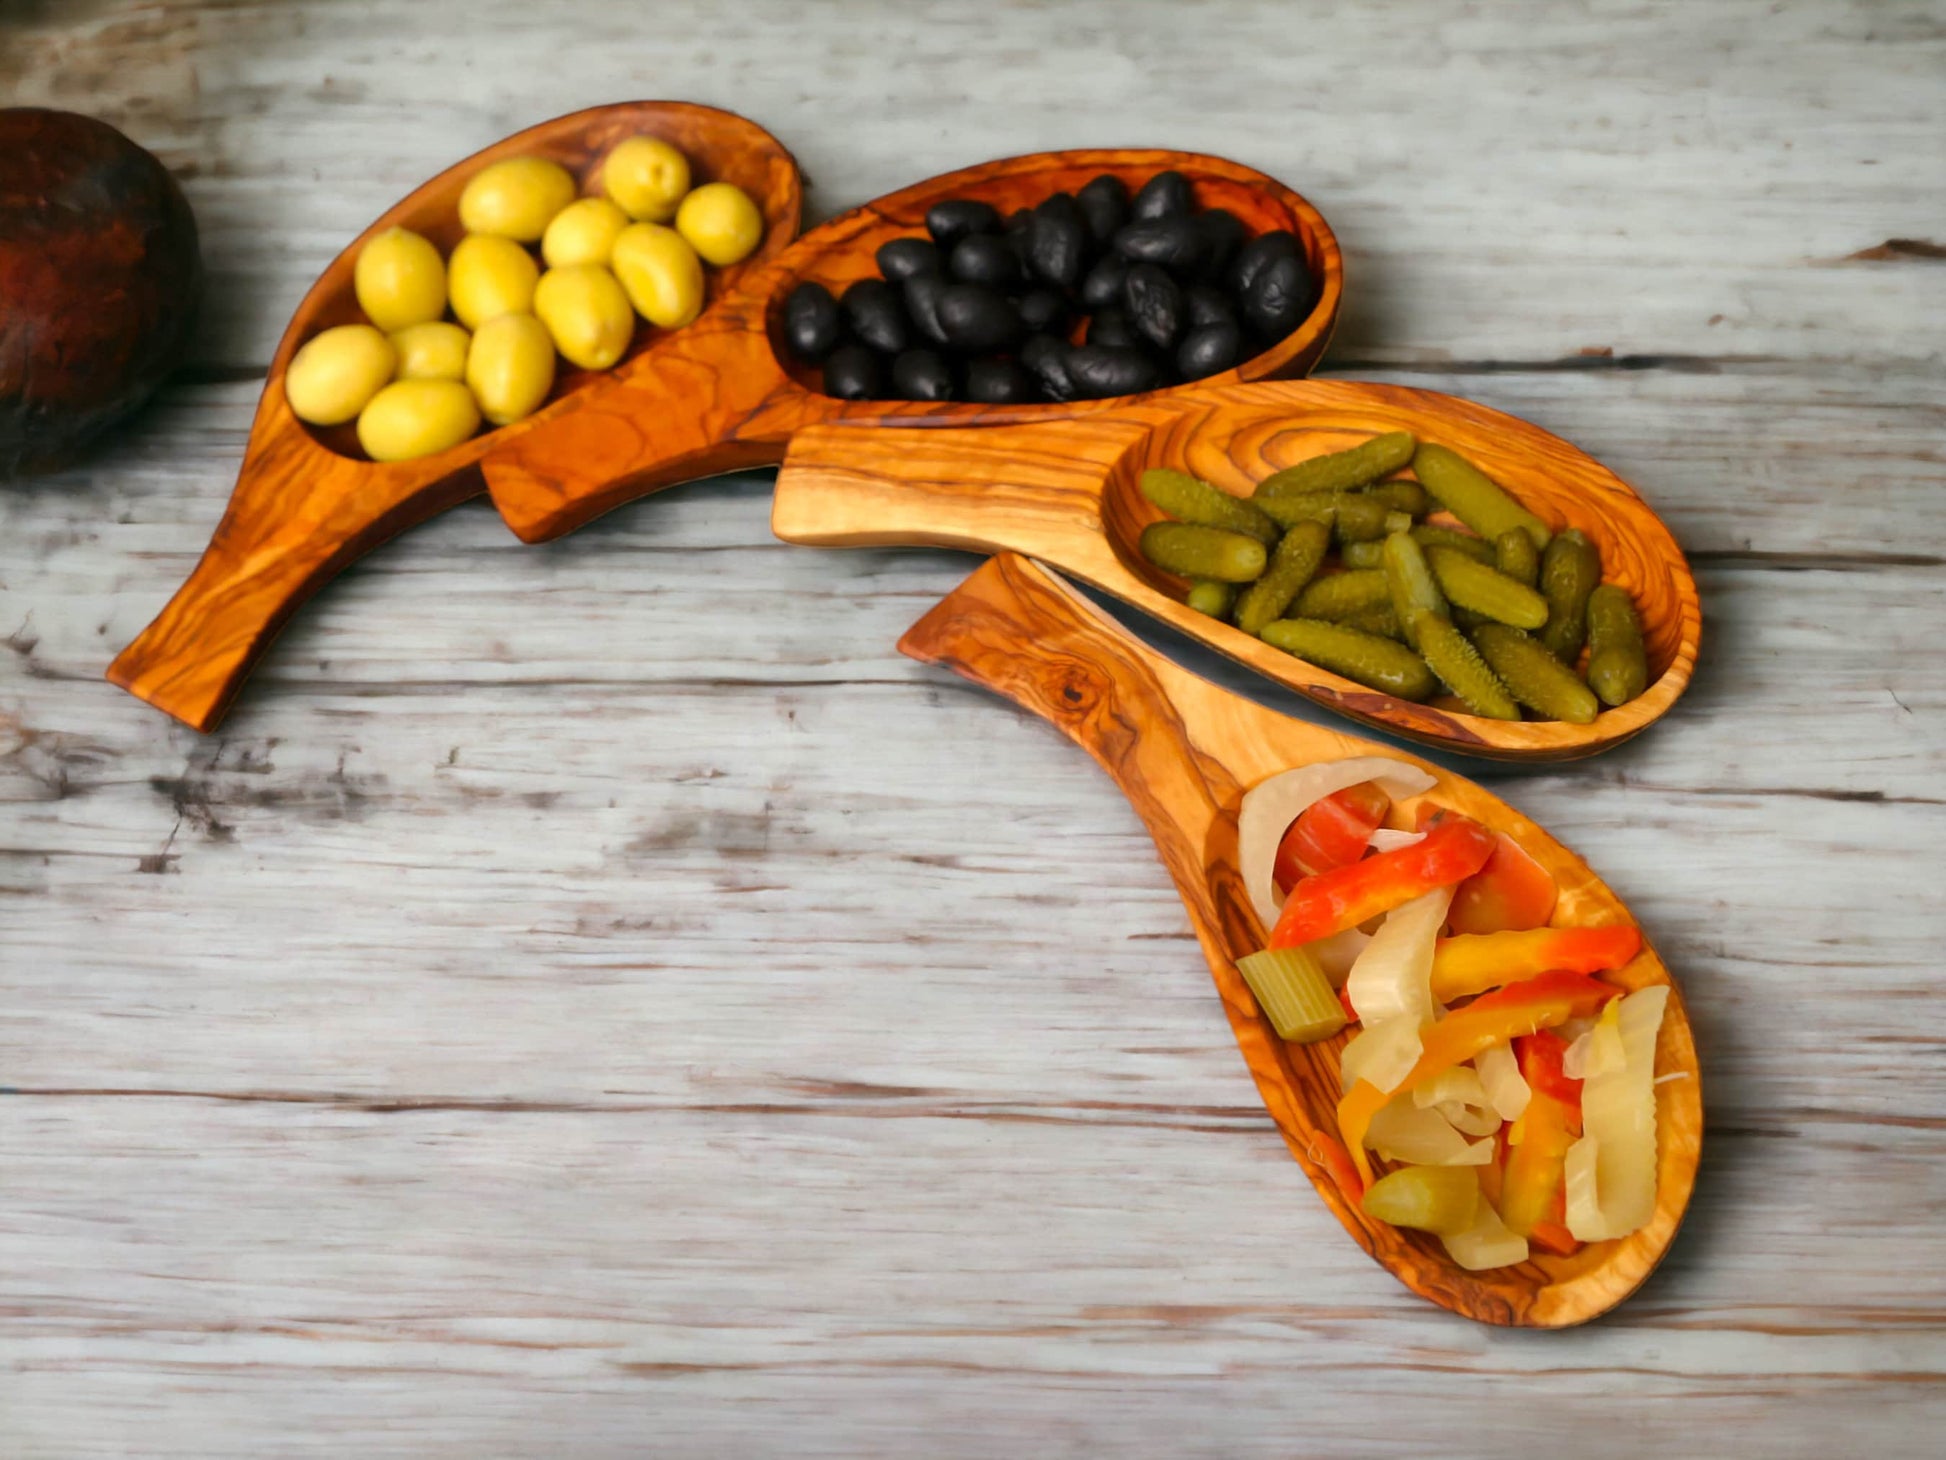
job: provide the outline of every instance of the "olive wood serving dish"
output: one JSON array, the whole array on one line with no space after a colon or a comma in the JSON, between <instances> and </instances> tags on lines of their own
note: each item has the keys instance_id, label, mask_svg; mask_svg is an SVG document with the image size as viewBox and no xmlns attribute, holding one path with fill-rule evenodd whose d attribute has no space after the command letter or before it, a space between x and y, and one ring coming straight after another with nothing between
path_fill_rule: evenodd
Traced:
<instances>
[{"instance_id":1,"label":"olive wood serving dish","mask_svg":"<svg viewBox=\"0 0 1946 1460\"><path fill-rule=\"evenodd\" d=\"M679 102L643 101L598 107L561 117L514 134L440 173L381 216L332 262L298 307L272 360L230 503L200 563L156 620L121 653L108 670L108 679L200 731L218 723L250 669L297 607L340 570L381 542L484 490L479 461L555 421L585 393L632 372L685 333L656 331L639 322L629 355L610 372L586 372L563 365L548 403L528 419L482 433L443 453L403 463L377 464L361 454L353 427L317 428L296 420L285 397L284 377L295 350L324 328L363 320L352 285L356 257L368 239L396 225L427 235L446 255L462 236L456 205L467 180L488 164L517 154L550 157L581 179L584 193L600 192L599 171L589 169L618 142L637 133L665 138L689 156L696 182L730 180L751 194L766 220L766 233L750 258L728 269L705 271L710 304L689 330L704 329L742 283L798 235L803 190L795 160L775 138L751 121L715 108ZM664 400L650 408L656 414L685 402Z\"/></svg>"},{"instance_id":2,"label":"olive wood serving dish","mask_svg":"<svg viewBox=\"0 0 1946 1460\"><path fill-rule=\"evenodd\" d=\"M553 418L490 451L481 463L495 504L516 535L531 543L557 537L612 509L668 485L734 469L777 464L794 432L821 422L943 427L1041 421L1094 413L1113 401L1011 405L840 400L821 393L818 371L793 363L781 337L784 300L801 281L819 281L837 295L858 279L875 276L877 247L894 238L923 235L926 210L941 199L976 195L1006 214L1108 172L1135 188L1158 172L1173 168L1191 179L1198 208L1225 207L1237 215L1251 236L1279 229L1293 230L1303 246L1318 292L1310 313L1290 335L1207 384L1303 375L1313 367L1329 342L1342 299L1342 263L1335 237L1317 210L1298 194L1263 173L1214 156L1167 150L1092 149L1045 152L990 162L938 176L851 210L813 229L763 267L750 271L719 310L672 336L636 369L618 372ZM1169 388L1122 401L1170 395Z\"/></svg>"},{"instance_id":3,"label":"olive wood serving dish","mask_svg":"<svg viewBox=\"0 0 1946 1460\"><path fill-rule=\"evenodd\" d=\"M1595 754L1635 735L1668 711L1687 686L1694 667L1702 623L1696 586L1683 554L1666 526L1626 483L1574 446L1524 421L1463 400L1418 389L1346 382L1307 380L1179 388L1076 419L922 435L847 427L805 429L794 440L774 492L772 526L778 537L793 543L846 546L920 544L1031 555L1123 600L1315 702L1372 726L1443 750L1508 761L1564 761ZM1307 663L1186 605L1187 582L1154 567L1137 551L1141 530L1162 516L1137 489L1147 467L1174 466L1241 496L1274 470L1396 429L1448 445L1479 466L1554 528L1578 527L1600 547L1605 580L1627 588L1642 619L1651 677L1643 695L1583 726L1554 721L1502 721L1471 715L1455 700L1413 704Z\"/></svg>"},{"instance_id":4,"label":"olive wood serving dish","mask_svg":"<svg viewBox=\"0 0 1946 1460\"><path fill-rule=\"evenodd\" d=\"M1301 1167L1354 1240L1412 1291L1458 1314L1497 1325L1557 1328L1584 1322L1609 1310L1640 1286L1667 1250L1690 1199L1703 1136L1700 1078L1688 1014L1668 971L1648 942L1627 968L1605 976L1629 991L1657 983L1673 986L1657 1044L1657 1070L1685 1076L1657 1085L1658 1198L1650 1224L1624 1239L1591 1244L1569 1258L1539 1253L1522 1265L1467 1273L1449 1259L1436 1237L1369 1221L1335 1182L1318 1156L1320 1134L1335 1137L1343 1034L1312 1046L1289 1046L1275 1036L1234 964L1266 941L1238 870L1237 811L1244 792L1270 775L1308 763L1379 753L1421 766L1437 783L1425 796L1509 835L1547 868L1558 884L1557 926L1632 922L1627 909L1577 855L1480 786L1417 759L1330 729L1289 719L1188 673L1144 645L1036 563L1005 553L986 563L907 632L898 647L911 658L948 667L1050 721L1100 762L1141 816L1184 902L1242 1052L1269 1112Z\"/></svg>"}]
</instances>

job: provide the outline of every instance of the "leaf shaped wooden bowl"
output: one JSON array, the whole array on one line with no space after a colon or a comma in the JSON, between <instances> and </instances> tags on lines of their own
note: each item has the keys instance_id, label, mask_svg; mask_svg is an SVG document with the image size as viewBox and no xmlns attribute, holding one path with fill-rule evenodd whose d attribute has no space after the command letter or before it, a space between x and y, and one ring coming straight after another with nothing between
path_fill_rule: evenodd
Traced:
<instances>
[{"instance_id":1,"label":"leaf shaped wooden bowl","mask_svg":"<svg viewBox=\"0 0 1946 1460\"><path fill-rule=\"evenodd\" d=\"M1681 1077L1657 1085L1658 1193L1653 1218L1627 1238L1588 1245L1570 1258L1542 1254L1509 1268L1467 1273L1450 1260L1435 1237L1371 1221L1344 1195L1318 1157L1317 1136L1335 1134L1343 1035L1306 1047L1277 1039L1234 964L1266 940L1238 870L1237 808L1245 791L1273 774L1304 764L1376 753L1418 765L1437 781L1425 798L1462 812L1511 837L1546 867L1558 884L1557 926L1633 922L1625 906L1576 855L1483 788L1414 757L1277 714L1186 672L1144 645L1046 569L1006 553L985 564L906 633L899 648L914 658L948 667L1049 720L1106 768L1146 824L1187 909L1235 1035L1267 1108L1301 1167L1354 1240L1410 1289L1457 1314L1495 1324L1557 1329L1607 1312L1640 1286L1666 1252L1690 1199L1703 1137L1700 1076L1687 1012L1666 968L1647 941L1627 968L1606 976L1629 991L1656 984L1673 985L1657 1043L1656 1068Z\"/></svg>"},{"instance_id":2,"label":"leaf shaped wooden bowl","mask_svg":"<svg viewBox=\"0 0 1946 1460\"><path fill-rule=\"evenodd\" d=\"M1669 529L1626 483L1574 446L1515 417L1432 391L1348 382L1305 380L1180 388L1071 420L918 435L846 426L807 429L795 437L775 489L772 526L786 542L839 546L918 544L1025 553L1070 573L1320 704L1383 730L1444 750L1509 761L1560 761L1591 755L1632 737L1669 710L1690 681L1700 640L1700 606L1693 576ZM1160 465L1182 469L1241 496L1274 470L1398 429L1450 446L1492 476L1553 528L1578 527L1600 547L1605 580L1627 588L1641 614L1652 679L1642 695L1583 726L1553 721L1499 721L1469 714L1456 702L1417 704L1373 690L1283 652L1184 603L1187 583L1152 566L1137 550L1141 529L1161 516L1136 487L1141 470Z\"/></svg>"},{"instance_id":3,"label":"leaf shaped wooden bowl","mask_svg":"<svg viewBox=\"0 0 1946 1460\"><path fill-rule=\"evenodd\" d=\"M525 541L549 540L641 495L700 476L780 461L793 432L820 422L877 423L895 427L987 425L1067 418L1113 405L1102 401L1007 406L889 401L842 401L821 393L817 371L793 364L781 335L783 300L800 281L818 281L835 292L876 273L875 252L891 238L923 236L925 213L937 201L969 195L989 202L1004 214L1111 173L1134 189L1163 169L1178 170L1191 180L1198 208L1223 207L1238 215L1250 235L1288 228L1299 237L1319 291L1310 314L1289 336L1205 385L1303 375L1313 367L1328 343L1342 300L1342 263L1335 237L1314 206L1271 177L1223 158L1169 150L1092 149L1044 152L991 162L938 176L842 214L811 230L764 268L751 272L721 311L672 337L641 369L622 373L554 419L491 450L482 464L493 499L510 527Z\"/></svg>"},{"instance_id":4,"label":"leaf shaped wooden bowl","mask_svg":"<svg viewBox=\"0 0 1946 1460\"><path fill-rule=\"evenodd\" d=\"M703 329L741 285L798 235L802 187L794 159L770 133L736 114L685 102L642 101L591 108L519 132L440 173L379 218L332 262L298 307L273 359L228 509L196 569L159 616L110 666L108 679L198 730L208 730L220 719L251 667L295 609L327 580L373 546L484 490L477 463L562 416L587 392L633 372L687 331L663 332L639 325L630 353L611 373L563 369L546 406L525 420L480 434L439 455L402 463L376 464L361 453L352 427L316 428L296 420L285 397L284 374L297 348L325 328L362 320L351 282L357 254L372 236L397 225L423 233L446 254L462 235L456 204L467 181L484 166L509 156L547 156L577 174L586 193L600 192L599 160L619 141L639 133L665 138L689 157L696 181L733 181L759 203L767 233L751 257L733 268L707 271L710 307L688 330Z\"/></svg>"}]
</instances>

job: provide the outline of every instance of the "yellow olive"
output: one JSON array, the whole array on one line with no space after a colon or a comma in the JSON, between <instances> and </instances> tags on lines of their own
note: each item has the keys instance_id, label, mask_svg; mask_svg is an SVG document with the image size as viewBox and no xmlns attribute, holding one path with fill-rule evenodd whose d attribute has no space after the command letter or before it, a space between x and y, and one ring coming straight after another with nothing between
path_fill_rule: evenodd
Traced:
<instances>
[{"instance_id":1,"label":"yellow olive","mask_svg":"<svg viewBox=\"0 0 1946 1460\"><path fill-rule=\"evenodd\" d=\"M480 425L480 413L471 393L463 383L449 380L401 380L386 386L368 404L358 418L357 430L361 446L375 461L390 462L409 460L444 451L470 438Z\"/></svg>"},{"instance_id":2,"label":"yellow olive","mask_svg":"<svg viewBox=\"0 0 1946 1460\"><path fill-rule=\"evenodd\" d=\"M359 304L370 321L382 331L390 332L441 317L446 303L445 267L435 246L421 235L396 226L370 240L360 251L354 267L354 287Z\"/></svg>"},{"instance_id":3,"label":"yellow olive","mask_svg":"<svg viewBox=\"0 0 1946 1460\"><path fill-rule=\"evenodd\" d=\"M508 424L529 415L544 401L554 381L556 349L546 327L531 313L508 313L486 321L475 333L468 352L466 382L486 419L496 425Z\"/></svg>"},{"instance_id":4,"label":"yellow olive","mask_svg":"<svg viewBox=\"0 0 1946 1460\"><path fill-rule=\"evenodd\" d=\"M702 265L691 245L673 229L655 223L635 223L617 237L612 260L613 269L635 309L657 327L676 328L688 323L700 313L705 298Z\"/></svg>"},{"instance_id":5,"label":"yellow olive","mask_svg":"<svg viewBox=\"0 0 1946 1460\"><path fill-rule=\"evenodd\" d=\"M353 419L392 378L398 361L393 345L377 329L363 323L328 328L307 342L294 354L285 376L287 399L294 413L301 420L318 425L337 425Z\"/></svg>"},{"instance_id":6,"label":"yellow olive","mask_svg":"<svg viewBox=\"0 0 1946 1460\"><path fill-rule=\"evenodd\" d=\"M658 138L637 135L622 142L611 151L602 168L603 187L609 197L632 218L639 221L664 222L673 217L690 184L690 167L681 150Z\"/></svg>"},{"instance_id":7,"label":"yellow olive","mask_svg":"<svg viewBox=\"0 0 1946 1460\"><path fill-rule=\"evenodd\" d=\"M434 321L411 326L393 333L391 341L398 354L398 379L463 379L470 338L465 328L447 321Z\"/></svg>"},{"instance_id":8,"label":"yellow olive","mask_svg":"<svg viewBox=\"0 0 1946 1460\"><path fill-rule=\"evenodd\" d=\"M560 164L540 157L512 157L489 165L467 182L459 201L460 222L469 233L493 235L528 243L539 241L551 219L574 199L577 187L573 178Z\"/></svg>"},{"instance_id":9,"label":"yellow olive","mask_svg":"<svg viewBox=\"0 0 1946 1460\"><path fill-rule=\"evenodd\" d=\"M761 240L764 229L762 214L749 196L733 184L716 181L694 189L682 200L676 216L676 228L702 258L719 268L735 264L749 255Z\"/></svg>"},{"instance_id":10,"label":"yellow olive","mask_svg":"<svg viewBox=\"0 0 1946 1460\"><path fill-rule=\"evenodd\" d=\"M568 205L549 223L542 241L542 256L550 267L565 267L583 264L606 265L610 259L615 239L630 221L621 208L607 198L582 198Z\"/></svg>"},{"instance_id":11,"label":"yellow olive","mask_svg":"<svg viewBox=\"0 0 1946 1460\"><path fill-rule=\"evenodd\" d=\"M455 247L448 263L449 288L453 312L466 327L477 330L483 322L503 313L528 311L540 270L530 254L516 242L498 236L470 234Z\"/></svg>"},{"instance_id":12,"label":"yellow olive","mask_svg":"<svg viewBox=\"0 0 1946 1460\"><path fill-rule=\"evenodd\" d=\"M542 275L535 293L534 311L548 331L560 354L578 367L605 371L619 360L629 345L636 320L628 298L610 270L597 264L550 269Z\"/></svg>"}]
</instances>

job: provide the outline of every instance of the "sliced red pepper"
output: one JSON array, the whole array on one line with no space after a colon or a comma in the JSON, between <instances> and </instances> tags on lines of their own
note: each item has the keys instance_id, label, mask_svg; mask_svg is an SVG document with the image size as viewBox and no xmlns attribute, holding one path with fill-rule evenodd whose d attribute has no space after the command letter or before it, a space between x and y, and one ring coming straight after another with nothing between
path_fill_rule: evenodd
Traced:
<instances>
[{"instance_id":1,"label":"sliced red pepper","mask_svg":"<svg viewBox=\"0 0 1946 1460\"><path fill-rule=\"evenodd\" d=\"M1543 1091L1534 1090L1521 1120L1523 1140L1509 1149L1500 1213L1507 1227L1518 1235L1530 1236L1538 1224L1548 1221L1564 1191L1564 1158L1573 1138L1568 1131L1566 1106Z\"/></svg>"},{"instance_id":2,"label":"sliced red pepper","mask_svg":"<svg viewBox=\"0 0 1946 1460\"><path fill-rule=\"evenodd\" d=\"M1545 927L1553 912L1559 890L1552 876L1538 861L1505 833L1496 836L1495 848L1479 872L1458 885L1449 911L1448 924L1454 934L1480 934Z\"/></svg>"},{"instance_id":3,"label":"sliced red pepper","mask_svg":"<svg viewBox=\"0 0 1946 1460\"><path fill-rule=\"evenodd\" d=\"M1311 1137L1310 1154L1324 1169L1354 1208L1362 1202L1365 1186L1356 1167L1340 1142L1326 1131L1315 1131Z\"/></svg>"},{"instance_id":4,"label":"sliced red pepper","mask_svg":"<svg viewBox=\"0 0 1946 1460\"><path fill-rule=\"evenodd\" d=\"M1479 823L1455 814L1434 818L1423 841L1300 880L1290 893L1268 943L1271 948L1298 946L1356 926L1436 888L1453 885L1480 869L1492 849L1492 834Z\"/></svg>"},{"instance_id":5,"label":"sliced red pepper","mask_svg":"<svg viewBox=\"0 0 1946 1460\"><path fill-rule=\"evenodd\" d=\"M1640 950L1640 929L1626 924L1594 927L1550 928L1457 936L1438 940L1435 950L1430 986L1434 997L1442 1003L1553 971L1592 973L1623 967Z\"/></svg>"},{"instance_id":6,"label":"sliced red pepper","mask_svg":"<svg viewBox=\"0 0 1946 1460\"><path fill-rule=\"evenodd\" d=\"M1272 873L1279 888L1289 890L1305 877L1358 861L1364 855L1372 831L1381 825L1390 807L1390 795L1376 782L1365 782L1333 793L1312 804L1288 828L1278 847Z\"/></svg>"},{"instance_id":7,"label":"sliced red pepper","mask_svg":"<svg viewBox=\"0 0 1946 1460\"><path fill-rule=\"evenodd\" d=\"M1554 972L1491 992L1438 1021L1425 1032L1421 1056L1397 1089L1388 1093L1361 1079L1338 1104L1339 1132L1363 1180L1369 1182L1372 1174L1364 1142L1372 1118L1387 1101L1496 1044L1593 1013L1621 990L1593 978L1576 973Z\"/></svg>"},{"instance_id":8,"label":"sliced red pepper","mask_svg":"<svg viewBox=\"0 0 1946 1460\"><path fill-rule=\"evenodd\" d=\"M1562 1223L1551 1220L1536 1222L1528 1235L1530 1242L1558 1256L1572 1256L1583 1246Z\"/></svg>"},{"instance_id":9,"label":"sliced red pepper","mask_svg":"<svg viewBox=\"0 0 1946 1460\"><path fill-rule=\"evenodd\" d=\"M1513 1040L1513 1049L1523 1078L1533 1092L1545 1095L1563 1105L1568 1111L1570 1131L1578 1134L1581 1127L1581 1105L1583 1081L1568 1078L1564 1072L1564 1058L1568 1043L1552 1030L1542 1030Z\"/></svg>"}]
</instances>

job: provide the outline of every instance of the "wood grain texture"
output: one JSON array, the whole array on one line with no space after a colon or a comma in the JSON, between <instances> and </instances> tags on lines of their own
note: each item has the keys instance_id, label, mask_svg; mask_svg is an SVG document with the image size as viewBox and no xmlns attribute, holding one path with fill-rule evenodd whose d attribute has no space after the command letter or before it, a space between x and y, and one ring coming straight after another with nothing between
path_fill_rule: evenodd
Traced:
<instances>
[{"instance_id":1,"label":"wood grain texture","mask_svg":"<svg viewBox=\"0 0 1946 1460\"><path fill-rule=\"evenodd\" d=\"M1668 528L1625 482L1568 443L1496 411L1428 391L1350 383L1306 381L1178 390L1098 417L972 432L936 433L918 441L844 425L801 432L779 476L771 526L787 542L842 546L916 543L1028 554L1070 572L1305 697L1364 723L1440 749L1506 760L1567 760L1595 754L1638 734L1670 709L1690 683L1700 640L1701 607L1688 564ZM1187 583L1150 565L1137 549L1143 527L1163 516L1138 490L1140 472L1173 466L1240 496L1276 470L1398 429L1455 448L1555 528L1578 527L1600 548L1605 580L1627 589L1642 618L1652 677L1643 695L1582 725L1545 721L1503 722L1385 695L1306 662L1186 606Z\"/></svg>"},{"instance_id":2,"label":"wood grain texture","mask_svg":"<svg viewBox=\"0 0 1946 1460\"><path fill-rule=\"evenodd\" d=\"M619 141L639 133L664 137L690 157L696 181L735 181L758 203L768 227L754 254L740 265L706 273L710 302L695 328L706 327L720 301L796 235L802 208L796 162L766 131L735 114L679 102L634 102L579 111L516 133L443 171L384 213L339 254L300 303L273 358L228 507L196 569L157 619L118 655L108 671L109 680L196 729L209 730L220 720L252 667L298 607L347 564L384 541L483 490L477 464L483 454L537 428L606 378L635 371L680 336L639 325L629 353L613 372L562 371L542 409L521 421L481 433L447 451L412 461L376 464L361 454L353 425L318 429L297 420L286 397L283 377L296 350L323 329L363 320L352 285L356 259L367 240L392 227L410 227L448 254L463 234L456 206L465 184L477 171L506 156L546 156L579 175L584 193L599 193L599 160Z\"/></svg>"},{"instance_id":3,"label":"wood grain texture","mask_svg":"<svg viewBox=\"0 0 1946 1460\"><path fill-rule=\"evenodd\" d=\"M1118 403L1102 401L1006 406L962 402L842 401L822 394L819 372L793 363L781 337L783 302L797 284L812 280L840 295L851 282L877 274L875 251L894 237L924 236L925 213L938 200L971 196L987 201L1005 215L1109 173L1135 190L1158 172L1174 169L1191 179L1198 207L1231 210L1252 236L1283 228L1297 233L1317 288L1312 311L1289 335L1236 367L1208 378L1209 385L1301 375L1311 370L1328 345L1342 300L1342 262L1335 238L1315 207L1277 180L1219 157L1170 150L1117 148L1055 151L993 161L930 178L849 211L812 230L748 280L706 328L688 330L649 370L621 373L602 389L586 393L559 420L500 444L482 462L495 505L523 541L541 541L561 535L624 503L682 480L744 466L779 462L793 432L817 422L875 423L893 427L993 425L1085 415ZM1121 401L1169 397L1168 389Z\"/></svg>"},{"instance_id":4,"label":"wood grain texture","mask_svg":"<svg viewBox=\"0 0 1946 1460\"><path fill-rule=\"evenodd\" d=\"M1501 1326L1565 1327L1602 1315L1636 1290L1665 1253L1688 1206L1703 1142L1701 1081L1689 1020L1667 969L1650 944L1614 978L1622 987L1672 986L1656 1049L1656 1073L1678 1077L1657 1087L1658 1188L1655 1215L1626 1239L1590 1244L1570 1259L1541 1254L1515 1267L1470 1274L1451 1262L1436 1238L1370 1220L1346 1196L1321 1160L1318 1137L1336 1137L1342 1051L1349 1035L1298 1047L1278 1039L1236 968L1236 961L1266 946L1268 934L1251 908L1238 860L1236 814L1245 792L1274 774L1308 764L1385 751L1381 747L1283 717L1189 674L1137 641L1041 566L1005 552L988 562L909 630L899 648L924 662L941 664L1046 718L1090 753L1117 783L1147 827L1188 911L1246 1062L1274 1120L1321 1197L1358 1244L1411 1290L1460 1315ZM1556 926L1635 923L1628 910L1581 859L1488 791L1416 759L1437 781L1420 801L1458 810L1511 837L1548 869L1560 889Z\"/></svg>"}]
</instances>

